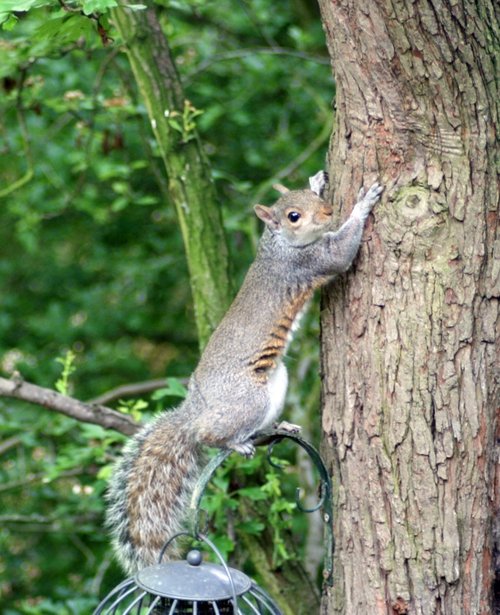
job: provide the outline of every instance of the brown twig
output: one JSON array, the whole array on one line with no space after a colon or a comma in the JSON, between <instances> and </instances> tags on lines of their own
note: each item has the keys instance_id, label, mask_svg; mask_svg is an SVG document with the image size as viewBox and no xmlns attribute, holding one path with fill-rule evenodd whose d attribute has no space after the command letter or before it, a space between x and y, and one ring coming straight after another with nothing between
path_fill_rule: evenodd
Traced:
<instances>
[{"instance_id":1,"label":"brown twig","mask_svg":"<svg viewBox=\"0 0 500 615\"><path fill-rule=\"evenodd\" d=\"M199 73L203 72L209 68L214 64L222 62L242 59L258 55L272 55L287 56L314 63L324 65L329 65L331 61L328 56L321 56L295 50L295 49L281 47L275 45L268 47L258 47L233 50L217 54L205 59L196 66L188 74L184 81L186 83L192 82Z\"/></svg>"},{"instance_id":2,"label":"brown twig","mask_svg":"<svg viewBox=\"0 0 500 615\"><path fill-rule=\"evenodd\" d=\"M21 479L8 482L0 483L0 492L13 491L11 490L21 489L31 485L44 482L47 478L47 474L43 472L43 473L30 474L26 475ZM81 476L87 473L87 471L79 467L59 473L54 480L57 480Z\"/></svg>"},{"instance_id":3,"label":"brown twig","mask_svg":"<svg viewBox=\"0 0 500 615\"><path fill-rule=\"evenodd\" d=\"M13 437L8 438L0 443L0 456L2 455L12 448L16 447L17 446L21 443L21 439L17 436L13 436Z\"/></svg>"},{"instance_id":4,"label":"brown twig","mask_svg":"<svg viewBox=\"0 0 500 615\"><path fill-rule=\"evenodd\" d=\"M167 382L166 378L149 380L122 385L105 392L89 401L89 403L96 404L106 404L112 401L123 398L139 396L147 394L167 386ZM187 385L187 379L181 379L182 384Z\"/></svg>"},{"instance_id":5,"label":"brown twig","mask_svg":"<svg viewBox=\"0 0 500 615\"><path fill-rule=\"evenodd\" d=\"M139 396L150 393L162 387L167 386L166 379L162 378L163 379L151 380L137 383L121 385L103 393L89 401L93 404L105 404L115 400L127 397Z\"/></svg>"},{"instance_id":6,"label":"brown twig","mask_svg":"<svg viewBox=\"0 0 500 615\"><path fill-rule=\"evenodd\" d=\"M140 425L130 417L105 406L93 403L87 404L75 399L61 394L53 390L29 383L16 378L9 380L0 377L0 396L15 398L39 405L48 409L53 410L80 421L99 425L108 429L113 429L126 435L132 435L138 431Z\"/></svg>"}]
</instances>

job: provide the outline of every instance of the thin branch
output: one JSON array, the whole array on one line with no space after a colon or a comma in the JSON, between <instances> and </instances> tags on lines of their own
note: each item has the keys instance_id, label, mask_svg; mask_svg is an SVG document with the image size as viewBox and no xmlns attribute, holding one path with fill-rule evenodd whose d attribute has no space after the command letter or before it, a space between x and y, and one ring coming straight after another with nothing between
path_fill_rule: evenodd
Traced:
<instances>
[{"instance_id":1,"label":"thin branch","mask_svg":"<svg viewBox=\"0 0 500 615\"><path fill-rule=\"evenodd\" d=\"M259 47L242 49L229 51L214 55L204 60L184 77L183 82L186 84L191 83L194 77L216 63L249 57L260 54L285 56L297 58L301 60L315 63L323 65L330 65L330 61L329 57L312 54L282 47L273 46L271 47Z\"/></svg>"},{"instance_id":2,"label":"thin branch","mask_svg":"<svg viewBox=\"0 0 500 615\"><path fill-rule=\"evenodd\" d=\"M325 123L318 134L295 159L291 161L284 167L270 178L261 184L254 198L256 202L259 202L262 197L276 179L284 179L298 168L328 140L331 129L329 124Z\"/></svg>"},{"instance_id":3,"label":"thin branch","mask_svg":"<svg viewBox=\"0 0 500 615\"><path fill-rule=\"evenodd\" d=\"M30 182L34 175L34 169L31 145L31 138L27 127L22 96L27 73L27 66L22 71L17 93L16 104L16 113L18 120L20 132L22 138L24 153L24 158L26 162L26 171L22 176L0 191L0 198L3 198L22 187L26 183Z\"/></svg>"},{"instance_id":4,"label":"thin branch","mask_svg":"<svg viewBox=\"0 0 500 615\"><path fill-rule=\"evenodd\" d=\"M48 524L54 522L54 518L41 515L37 514L24 515L20 514L4 514L0 516L0 524L11 523L27 523Z\"/></svg>"},{"instance_id":5,"label":"thin branch","mask_svg":"<svg viewBox=\"0 0 500 615\"><path fill-rule=\"evenodd\" d=\"M167 382L166 378L161 378L135 383L121 385L103 393L89 401L88 403L95 404L106 404L110 402L121 398L138 396L150 393L163 387L167 387Z\"/></svg>"},{"instance_id":6,"label":"thin branch","mask_svg":"<svg viewBox=\"0 0 500 615\"><path fill-rule=\"evenodd\" d=\"M44 532L54 532L60 534L68 534L71 540L76 533L83 534L95 533L95 530L88 526L89 522L94 524L99 517L96 513L89 514L72 517L49 516L45 516L37 514L25 515L8 514L0 515L0 523L2 526L11 524L15 525L19 524L22 528L22 533L33 532L37 533Z\"/></svg>"},{"instance_id":7,"label":"thin branch","mask_svg":"<svg viewBox=\"0 0 500 615\"><path fill-rule=\"evenodd\" d=\"M9 379L0 378L0 396L15 398L42 406L48 409L53 410L80 421L99 425L108 429L113 429L126 435L132 435L138 431L140 425L130 417L100 404L87 404L73 398L60 394L53 390L35 385L18 379Z\"/></svg>"},{"instance_id":8,"label":"thin branch","mask_svg":"<svg viewBox=\"0 0 500 615\"><path fill-rule=\"evenodd\" d=\"M22 440L18 437L17 436L13 436L13 437L8 438L0 443L0 455L3 455L4 453L20 444Z\"/></svg>"},{"instance_id":9,"label":"thin branch","mask_svg":"<svg viewBox=\"0 0 500 615\"><path fill-rule=\"evenodd\" d=\"M267 44L271 47L276 46L276 40L266 32L266 28L263 26L261 18L257 14L257 13L251 3L246 0L238 0L238 3L242 9L250 23L251 23L257 32L260 37L265 40Z\"/></svg>"},{"instance_id":10,"label":"thin branch","mask_svg":"<svg viewBox=\"0 0 500 615\"><path fill-rule=\"evenodd\" d=\"M103 581L104 577L106 573L113 561L113 558L109 550L105 553L101 562L93 576L91 580L90 589L90 595L98 597L102 595L101 588Z\"/></svg>"},{"instance_id":11,"label":"thin branch","mask_svg":"<svg viewBox=\"0 0 500 615\"><path fill-rule=\"evenodd\" d=\"M32 485L38 483L42 483L47 481L47 473L38 473L36 474L29 474L21 479L0 484L0 492L4 492L27 487L28 485ZM88 474L88 471L81 468L76 468L59 473L55 478L50 480L50 483L54 481Z\"/></svg>"},{"instance_id":12,"label":"thin branch","mask_svg":"<svg viewBox=\"0 0 500 615\"><path fill-rule=\"evenodd\" d=\"M65 208L74 202L75 198L80 194L87 178L91 166L92 154L92 148L95 136L95 118L100 107L98 97L104 78L111 65L113 64L117 54L121 51L119 47L109 53L101 63L92 87L92 94L90 108L91 115L90 120L86 122L89 132L82 147L84 154L84 166L78 176L74 187L69 194L65 195L64 202Z\"/></svg>"}]
</instances>

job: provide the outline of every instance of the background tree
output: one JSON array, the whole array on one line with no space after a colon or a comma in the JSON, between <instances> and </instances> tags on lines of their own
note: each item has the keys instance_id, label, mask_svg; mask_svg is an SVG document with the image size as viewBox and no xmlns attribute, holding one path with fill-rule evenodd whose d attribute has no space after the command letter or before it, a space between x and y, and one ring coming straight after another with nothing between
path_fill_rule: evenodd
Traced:
<instances>
[{"instance_id":1,"label":"background tree","mask_svg":"<svg viewBox=\"0 0 500 615\"><path fill-rule=\"evenodd\" d=\"M356 272L325 293L322 312L323 426L335 484L336 585L324 601L324 613L487 614L494 612L494 523L498 522L499 494L495 481L499 391L494 372L497 357L499 277L497 172L500 107L498 87L500 36L498 5L492 2L372 2L319 0L337 86L337 130L329 148L333 201L342 207L352 202L359 186L379 174L387 187L383 205L376 208Z\"/></svg>"},{"instance_id":2,"label":"background tree","mask_svg":"<svg viewBox=\"0 0 500 615\"><path fill-rule=\"evenodd\" d=\"M223 316L229 304L230 296L226 243L223 231L220 210L217 205L214 185L210 176L210 169L199 140L195 119L201 113L186 97L169 47L154 7L136 11L117 8L112 12L113 22L122 37L141 97L146 106L167 175L169 197L174 204L182 233L188 266L200 346L204 346L209 336Z\"/></svg>"}]
</instances>

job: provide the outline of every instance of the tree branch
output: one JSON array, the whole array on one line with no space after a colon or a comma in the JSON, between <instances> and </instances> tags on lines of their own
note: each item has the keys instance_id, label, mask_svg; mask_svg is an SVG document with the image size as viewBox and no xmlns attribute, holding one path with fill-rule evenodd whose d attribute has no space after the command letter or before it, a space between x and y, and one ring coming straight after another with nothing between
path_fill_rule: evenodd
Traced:
<instances>
[{"instance_id":1,"label":"tree branch","mask_svg":"<svg viewBox=\"0 0 500 615\"><path fill-rule=\"evenodd\" d=\"M331 61L328 56L322 56L283 47L274 46L270 47L258 47L233 50L217 54L203 60L189 72L184 80L184 84L190 84L198 74L206 70L216 63L238 59L242 59L260 54L271 55L278 55L292 57L317 64L330 65Z\"/></svg>"},{"instance_id":2,"label":"tree branch","mask_svg":"<svg viewBox=\"0 0 500 615\"><path fill-rule=\"evenodd\" d=\"M3 526L4 523L31 523L44 524L53 523L53 518L37 514L26 515L18 514L4 514L0 516L0 522Z\"/></svg>"},{"instance_id":3,"label":"tree branch","mask_svg":"<svg viewBox=\"0 0 500 615\"><path fill-rule=\"evenodd\" d=\"M10 524L19 525L18 532L22 526L22 533L32 532L37 533L43 532L67 533L72 541L76 536L75 532L83 534L92 533L93 530L87 527L88 522L96 522L97 513L90 513L90 514L61 518L57 516L45 516L37 514L27 515L22 515L10 514L0 515L0 522L1 526Z\"/></svg>"},{"instance_id":4,"label":"tree branch","mask_svg":"<svg viewBox=\"0 0 500 615\"><path fill-rule=\"evenodd\" d=\"M166 378L161 378L134 383L121 385L103 393L88 402L94 405L97 404L105 404L120 398L138 396L150 393L163 387L167 387L167 382Z\"/></svg>"},{"instance_id":5,"label":"tree branch","mask_svg":"<svg viewBox=\"0 0 500 615\"><path fill-rule=\"evenodd\" d=\"M23 488L29 485L44 481L47 477L47 473L38 473L36 474L29 474L20 479L0 484L0 493L3 492ZM59 473L53 480L56 480L73 477L81 476L88 472L79 467Z\"/></svg>"},{"instance_id":6,"label":"tree branch","mask_svg":"<svg viewBox=\"0 0 500 615\"><path fill-rule=\"evenodd\" d=\"M17 436L13 436L5 440L0 443L0 456L12 448L13 448L21 443L21 439Z\"/></svg>"},{"instance_id":7,"label":"tree branch","mask_svg":"<svg viewBox=\"0 0 500 615\"><path fill-rule=\"evenodd\" d=\"M105 406L97 404L87 404L73 398L60 394L53 390L15 379L11 380L0 378L0 396L15 398L42 406L48 409L53 410L80 421L99 425L108 429L113 429L126 435L132 435L138 431L140 425L130 417Z\"/></svg>"}]
</instances>

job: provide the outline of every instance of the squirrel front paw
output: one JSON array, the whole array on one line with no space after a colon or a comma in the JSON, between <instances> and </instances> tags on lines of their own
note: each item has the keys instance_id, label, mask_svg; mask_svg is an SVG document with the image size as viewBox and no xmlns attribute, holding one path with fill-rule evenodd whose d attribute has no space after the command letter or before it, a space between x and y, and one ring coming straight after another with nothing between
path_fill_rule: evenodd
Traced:
<instances>
[{"instance_id":1,"label":"squirrel front paw","mask_svg":"<svg viewBox=\"0 0 500 615\"><path fill-rule=\"evenodd\" d=\"M291 434L297 434L301 432L301 426L287 422L288 421L281 421L281 422L274 425L275 429L278 430L287 432Z\"/></svg>"},{"instance_id":2,"label":"squirrel front paw","mask_svg":"<svg viewBox=\"0 0 500 615\"><path fill-rule=\"evenodd\" d=\"M375 181L365 194L363 187L358 194L358 201L355 206L353 212L354 213L366 218L374 206L379 200L384 188L385 187Z\"/></svg>"},{"instance_id":3,"label":"squirrel front paw","mask_svg":"<svg viewBox=\"0 0 500 615\"><path fill-rule=\"evenodd\" d=\"M227 448L236 452L248 458L253 457L255 453L255 446L248 440L244 442L235 443L231 444L227 444Z\"/></svg>"}]
</instances>

